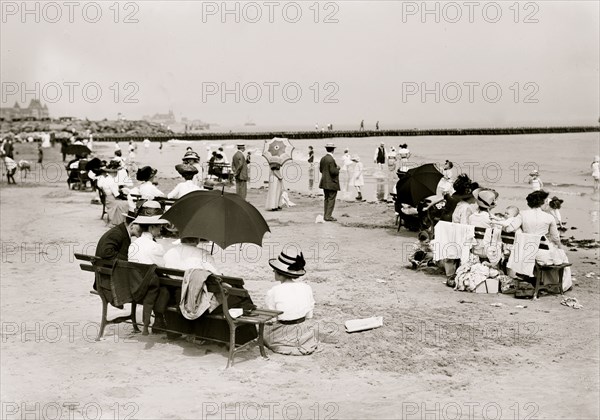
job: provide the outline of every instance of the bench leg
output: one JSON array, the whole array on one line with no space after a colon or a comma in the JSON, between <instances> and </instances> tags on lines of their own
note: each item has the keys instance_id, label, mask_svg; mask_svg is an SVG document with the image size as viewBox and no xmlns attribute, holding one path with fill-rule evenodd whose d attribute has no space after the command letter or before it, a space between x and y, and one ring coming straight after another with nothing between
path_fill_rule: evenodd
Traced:
<instances>
[{"instance_id":1,"label":"bench leg","mask_svg":"<svg viewBox=\"0 0 600 420\"><path fill-rule=\"evenodd\" d=\"M131 319L133 324L133 328L134 332L139 333L140 331L140 329L138 328L136 316L136 306L137 306L135 302L132 302L131 311Z\"/></svg>"},{"instance_id":2,"label":"bench leg","mask_svg":"<svg viewBox=\"0 0 600 420\"><path fill-rule=\"evenodd\" d=\"M235 338L236 326L231 324L230 329L230 340L229 351L228 360L226 368L233 367L234 363L235 347Z\"/></svg>"},{"instance_id":3,"label":"bench leg","mask_svg":"<svg viewBox=\"0 0 600 420\"><path fill-rule=\"evenodd\" d=\"M102 294L100 292L100 296L102 301L102 317L99 332L96 341L100 341L101 337L103 336L104 330L107 324L107 310L108 302Z\"/></svg>"},{"instance_id":4,"label":"bench leg","mask_svg":"<svg viewBox=\"0 0 600 420\"><path fill-rule=\"evenodd\" d=\"M261 356L266 359L268 359L268 357L266 354L264 347L264 328L265 324L260 322L259 326L258 339L258 343L260 351Z\"/></svg>"}]
</instances>

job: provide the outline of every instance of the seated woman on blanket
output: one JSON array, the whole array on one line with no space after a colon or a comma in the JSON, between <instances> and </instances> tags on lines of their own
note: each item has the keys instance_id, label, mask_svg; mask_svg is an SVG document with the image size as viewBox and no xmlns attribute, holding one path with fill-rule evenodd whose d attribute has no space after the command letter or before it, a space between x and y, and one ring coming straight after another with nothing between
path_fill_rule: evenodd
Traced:
<instances>
[{"instance_id":1,"label":"seated woman on blanket","mask_svg":"<svg viewBox=\"0 0 600 420\"><path fill-rule=\"evenodd\" d=\"M315 331L307 320L313 317L313 311L315 303L311 287L307 284L296 280L307 273L304 269L305 261L302 254L292 256L282 252L278 258L269 260L269 265L273 268L275 279L281 283L268 290L266 298L267 309L283 311L275 323L266 325L265 332L265 344L274 352L287 355L307 355L313 353L317 348L317 340Z\"/></svg>"}]
</instances>

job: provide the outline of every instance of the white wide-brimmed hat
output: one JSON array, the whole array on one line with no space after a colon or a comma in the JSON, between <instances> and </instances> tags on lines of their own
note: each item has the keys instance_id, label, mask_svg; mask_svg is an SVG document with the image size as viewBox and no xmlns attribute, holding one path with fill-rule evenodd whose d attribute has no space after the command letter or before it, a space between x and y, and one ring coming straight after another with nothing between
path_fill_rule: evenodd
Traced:
<instances>
[{"instance_id":1,"label":"white wide-brimmed hat","mask_svg":"<svg viewBox=\"0 0 600 420\"><path fill-rule=\"evenodd\" d=\"M495 190L484 188L479 188L473 191L473 195L475 198L478 205L483 208L490 209L496 206L496 201L499 195Z\"/></svg>"},{"instance_id":2,"label":"white wide-brimmed hat","mask_svg":"<svg viewBox=\"0 0 600 420\"><path fill-rule=\"evenodd\" d=\"M161 217L157 215L155 216L139 216L132 222L133 224L148 225L160 225L167 224L171 223L167 220L159 218Z\"/></svg>"}]
</instances>

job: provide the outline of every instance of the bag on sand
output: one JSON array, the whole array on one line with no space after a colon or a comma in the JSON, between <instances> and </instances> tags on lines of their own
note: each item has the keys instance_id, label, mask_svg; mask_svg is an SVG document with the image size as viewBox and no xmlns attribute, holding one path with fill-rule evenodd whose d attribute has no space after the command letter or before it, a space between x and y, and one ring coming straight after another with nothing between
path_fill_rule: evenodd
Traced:
<instances>
[{"instance_id":1,"label":"bag on sand","mask_svg":"<svg viewBox=\"0 0 600 420\"><path fill-rule=\"evenodd\" d=\"M530 283L526 281L515 280L516 285L515 294L515 298L533 298L535 289L533 285Z\"/></svg>"}]
</instances>

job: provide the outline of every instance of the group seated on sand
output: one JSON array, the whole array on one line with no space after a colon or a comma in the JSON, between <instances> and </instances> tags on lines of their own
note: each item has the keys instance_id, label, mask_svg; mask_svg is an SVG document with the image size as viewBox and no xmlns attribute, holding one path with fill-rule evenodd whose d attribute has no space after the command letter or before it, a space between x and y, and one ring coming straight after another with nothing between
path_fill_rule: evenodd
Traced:
<instances>
[{"instance_id":1,"label":"group seated on sand","mask_svg":"<svg viewBox=\"0 0 600 420\"><path fill-rule=\"evenodd\" d=\"M565 230L560 215L560 208L563 201L556 197L550 199L549 193L540 189L532 192L526 197L527 209L521 210L515 206L508 206L503 213L493 213L500 195L494 189L480 187L465 174L460 174L453 184L453 193L434 205L426 202L417 209L410 209L405 206L397 207L400 211L400 222L408 228L421 229L409 260L413 269L431 266L443 269L447 278L447 285L459 290L473 291L488 278L498 279L502 293L514 293L516 283L520 281L534 282L533 273L536 264L540 266L553 266L565 264L569 262L560 240L560 230ZM570 268L566 266L562 271L562 291L568 291L572 285ZM503 243L501 239L503 233L514 233L514 244ZM482 238L475 238L475 228L486 229ZM543 236L548 249L539 249Z\"/></svg>"}]
</instances>

